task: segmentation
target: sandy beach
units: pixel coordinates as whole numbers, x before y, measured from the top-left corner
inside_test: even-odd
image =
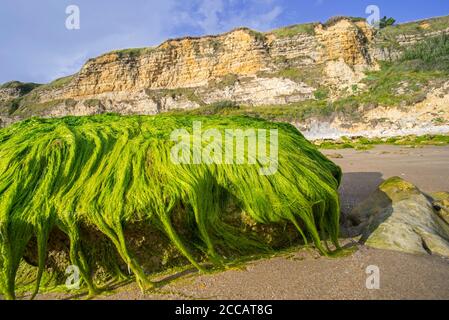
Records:
[[[386,179],[393,176],[398,176],[414,184],[424,192],[428,192],[449,191],[449,146],[428,146],[421,148],[397,147],[399,146],[382,145],[366,151],[358,151],[351,149],[335,150],[321,150],[326,155],[341,155],[342,158],[331,157],[331,160],[338,164],[342,169],[344,173],[340,188],[341,204],[343,212],[347,211],[352,209],[354,205],[370,195],[376,188],[381,183]]]

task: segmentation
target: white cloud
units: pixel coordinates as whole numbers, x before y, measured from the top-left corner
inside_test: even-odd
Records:
[[[179,19],[191,26],[198,27],[204,32],[208,34],[215,34],[227,31],[238,26],[245,26],[260,30],[266,30],[272,28],[274,24],[283,11],[282,7],[276,4],[278,0],[248,0],[244,1],[230,0],[198,0],[193,7],[188,8],[188,10],[179,12],[178,15]]]
[[[54,71],[49,71],[54,73],[52,74],[47,74],[47,80],[49,81],[65,76],[73,74],[79,71],[80,66],[87,60],[88,56],[88,51],[84,50],[70,55],[58,55],[54,57],[53,61],[53,65]]]
[[[261,28],[265,29],[266,26],[271,27],[274,22],[280,15],[283,11],[283,10],[280,6],[276,6],[270,11],[266,13],[259,16],[257,20],[254,19],[250,20],[251,25],[256,28]]]
[[[224,5],[222,0],[209,1],[205,0],[200,4],[198,11],[203,17],[198,23],[202,28],[202,30],[216,32],[220,27],[221,21],[219,15],[224,9]]]

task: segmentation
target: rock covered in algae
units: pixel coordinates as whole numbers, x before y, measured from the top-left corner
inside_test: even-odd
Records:
[[[433,201],[432,203],[439,216],[448,224],[449,224],[449,192],[436,192],[431,194],[432,199],[433,197]]]
[[[97,291],[94,276],[101,273],[103,278],[123,277],[131,272],[143,290],[152,286],[148,273],[179,263],[190,263],[203,271],[202,261],[221,264],[227,259],[248,253],[269,251],[293,243],[297,238],[314,243],[320,251],[327,252],[320,240],[331,240],[338,248],[339,204],[337,190],[341,175],[340,169],[323,155],[292,126],[244,117],[138,116],[99,115],[90,117],[69,117],[58,119],[31,119],[0,130],[0,289],[7,298],[14,298],[16,273],[23,260],[38,266],[35,284],[37,293],[43,272],[50,265],[52,270],[59,270],[69,263],[78,267],[82,279],[92,295]],[[266,163],[247,154],[242,162],[176,162],[171,158],[174,145],[173,132],[181,130],[190,147],[195,144],[195,125],[200,122],[203,130],[213,129],[214,134],[225,138],[229,129],[262,132],[276,131],[265,150],[273,153],[263,159],[276,160],[276,171],[271,174],[260,174]],[[245,146],[259,145],[262,140],[258,134],[249,135],[255,139]],[[237,140],[232,140],[230,149],[237,150]],[[209,140],[202,139],[199,147],[208,146]],[[271,144],[274,135],[277,145]]]
[[[435,200],[421,192],[416,186],[398,177],[392,177],[382,183],[374,193],[363,202],[352,210],[348,217],[348,223],[346,227],[352,236],[361,235],[361,241],[372,247],[418,254],[434,254],[449,257],[449,224],[442,218],[441,213],[444,208],[435,209]],[[445,201],[441,197],[446,193],[437,193],[440,197],[440,202]]]

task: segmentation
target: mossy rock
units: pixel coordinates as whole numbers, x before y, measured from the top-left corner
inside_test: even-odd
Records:
[[[130,253],[146,274],[156,273],[170,268],[188,265],[189,261],[177,248],[164,233],[149,221],[134,221],[126,225],[123,232]],[[236,229],[243,236],[254,239],[264,244],[266,248],[281,249],[294,245],[303,243],[293,223],[277,223],[261,224],[256,221],[238,207],[233,200],[228,199],[223,209],[226,213],[225,222]],[[93,262],[91,267],[92,277],[95,283],[105,283],[109,281],[127,277],[129,271],[127,266],[117,253],[110,239],[93,226],[81,225],[80,230],[81,247],[88,248],[85,252],[87,259]],[[70,256],[70,240],[65,233],[55,227],[50,234],[47,246],[46,272],[54,276],[52,284],[56,285],[65,283],[65,270],[71,265]],[[193,210],[182,205],[175,210],[172,217],[175,230],[188,243],[194,243],[198,240],[188,226],[186,210]],[[38,259],[37,240],[34,236],[28,243],[23,256],[25,262],[30,266],[38,267]],[[219,244],[216,249],[221,255],[230,258],[238,258],[242,255],[239,251]],[[195,257],[199,261],[207,261],[207,256],[197,251]],[[261,249],[255,247],[244,253],[248,255],[261,253]]]
[[[433,205],[438,214],[445,222],[449,224],[449,192],[435,192],[437,193],[432,193],[431,195],[434,201],[433,200]]]
[[[394,250],[418,254],[435,254],[449,257],[449,226],[435,209],[431,199],[411,183],[399,177],[393,177],[383,182],[373,194],[352,210],[348,217],[345,228],[349,236],[361,236],[361,242],[376,248]]]
[[[421,194],[420,190],[416,186],[409,182],[399,177],[392,177],[383,182],[379,187],[379,190],[386,194],[392,202],[398,202],[404,199],[410,198],[412,196]]]

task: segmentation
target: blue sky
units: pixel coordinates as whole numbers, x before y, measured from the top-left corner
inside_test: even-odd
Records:
[[[156,45],[168,38],[190,35],[214,34],[227,31],[237,26],[246,26],[262,31],[291,24],[315,21],[326,21],[329,17],[337,15],[366,16],[365,9],[368,5],[374,4],[380,8],[381,15],[392,16],[400,22],[410,21],[435,16],[449,15],[449,0],[295,0],[183,0],[129,0],[125,1],[105,0],[0,0],[0,83],[12,80],[29,81],[45,83],[59,77],[76,73],[87,59],[114,49]],[[67,16],[65,12],[68,5],[77,5],[80,10],[80,30],[66,30],[65,23]]]

